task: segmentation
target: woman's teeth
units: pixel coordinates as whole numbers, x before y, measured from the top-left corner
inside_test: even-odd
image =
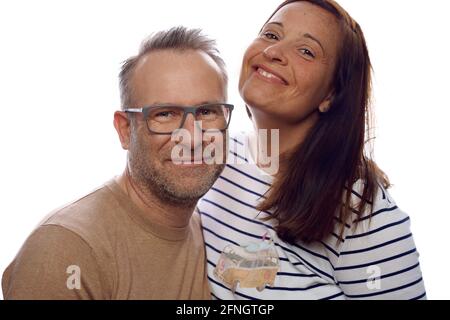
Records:
[[[260,68],[258,68],[257,71],[260,75],[266,78],[271,79],[275,79],[279,81],[284,83],[285,81],[279,77],[271,73]]]

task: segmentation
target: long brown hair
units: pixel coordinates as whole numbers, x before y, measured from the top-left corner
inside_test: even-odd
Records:
[[[311,129],[306,138],[295,150],[287,155],[285,164],[277,175],[265,201],[259,206],[259,210],[273,210],[272,218],[277,220],[277,234],[282,240],[292,243],[299,241],[309,242],[322,240],[333,232],[337,221],[341,221],[340,238],[344,234],[345,224],[353,212],[362,214],[369,208],[371,213],[373,208],[372,204],[377,192],[379,182],[384,188],[389,188],[389,180],[371,159],[371,150],[365,151],[366,142],[371,141],[371,112],[370,107],[371,85],[371,64],[364,36],[360,27],[340,5],[331,0],[289,0],[282,3],[269,19],[281,8],[290,3],[300,1],[307,1],[324,9],[336,16],[341,26],[342,42],[336,65],[333,82],[334,96],[329,112],[321,115],[315,126]],[[358,194],[359,200],[356,204],[352,202],[353,186],[360,178],[363,182],[362,190]]]

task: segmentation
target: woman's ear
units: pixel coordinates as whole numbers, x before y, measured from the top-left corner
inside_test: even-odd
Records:
[[[334,90],[327,95],[327,96],[322,102],[319,106],[319,112],[323,114],[328,112],[330,110],[332,102],[333,102],[334,96]]]

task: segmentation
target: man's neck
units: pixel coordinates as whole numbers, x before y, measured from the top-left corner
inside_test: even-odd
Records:
[[[125,193],[129,196],[131,201],[154,221],[158,224],[173,228],[183,228],[188,225],[192,214],[195,208],[195,204],[193,205],[176,206],[169,203],[165,203],[153,194],[147,187],[143,186],[132,178],[127,172],[127,169],[123,174],[117,177],[116,181]]]

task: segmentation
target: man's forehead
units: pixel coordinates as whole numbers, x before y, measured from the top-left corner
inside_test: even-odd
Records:
[[[138,104],[143,105],[162,103],[172,103],[178,105],[195,105],[204,102],[223,102],[226,98],[226,86],[220,73],[220,69],[210,57],[204,52],[191,50],[180,51],[166,50],[161,50],[150,53],[142,59],[136,68],[132,79],[134,91],[134,98]]]
[[[208,54],[200,50],[186,49],[187,50],[175,49],[165,49],[163,50],[156,50],[146,54],[142,57],[141,57],[136,66],[135,72],[139,72],[139,69],[145,69],[146,71],[166,69],[173,71],[177,67],[188,67],[194,63],[197,67],[202,65],[206,68],[211,68],[220,73],[220,68]]]

